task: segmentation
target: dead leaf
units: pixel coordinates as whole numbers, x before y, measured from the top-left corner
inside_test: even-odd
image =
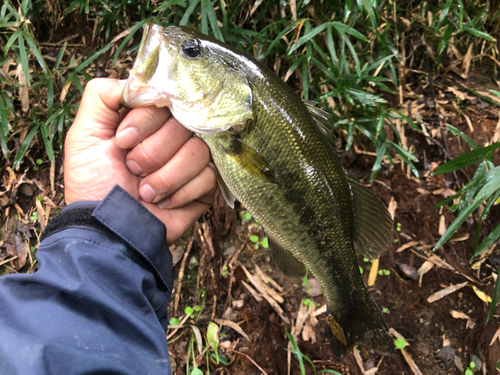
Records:
[[[438,300],[443,298],[448,295],[455,292],[464,287],[469,283],[465,282],[460,284],[452,285],[437,292],[428,297],[427,302],[432,303],[438,301]]]
[[[25,265],[28,254],[29,248],[27,243],[21,234],[17,233],[14,234],[9,232],[6,237],[3,245],[6,249],[7,253],[12,256],[17,258],[14,260],[13,265],[16,270],[19,270]]]
[[[378,258],[373,261],[370,271],[367,284],[369,287],[374,285],[378,274],[379,263],[379,259]]]
[[[453,318],[458,319],[469,319],[469,316],[464,313],[455,310],[451,310],[450,313],[451,314]]]
[[[490,346],[492,346],[497,339],[498,339],[500,343],[500,328],[498,328],[493,337],[489,345]]]
[[[475,286],[473,284],[472,288],[475,293],[482,301],[486,303],[490,303],[492,298]]]
[[[441,215],[439,225],[438,232],[441,236],[442,235],[445,233],[446,229],[446,223],[444,215]]]
[[[391,215],[393,220],[394,220],[395,216],[395,212],[397,208],[397,203],[392,195],[390,201],[388,205],[388,210]]]
[[[401,349],[401,353],[402,353],[412,372],[416,375],[423,375],[421,371],[419,369],[409,352],[405,349],[403,349],[405,348]]]
[[[245,338],[246,340],[251,341],[252,341],[250,338],[239,325],[232,321],[223,319],[216,319],[218,318],[214,319],[216,323],[220,324],[218,325],[223,325],[227,326],[231,328]]]
[[[418,244],[418,241],[412,241],[403,245],[396,250],[396,253],[399,253],[409,248]]]
[[[19,94],[22,106],[22,111],[26,113],[29,109],[29,90],[27,84],[26,77],[23,69],[22,68],[21,64],[18,64],[16,72],[20,86],[19,89]]]

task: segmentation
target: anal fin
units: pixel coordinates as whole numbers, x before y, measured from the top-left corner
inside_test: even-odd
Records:
[[[301,278],[305,276],[307,270],[304,264],[294,256],[287,250],[279,244],[270,236],[268,236],[269,242],[269,247],[272,253],[272,257],[275,263],[285,276],[290,277],[299,277]]]
[[[362,254],[368,258],[373,259],[377,258],[387,247],[392,237],[393,229],[393,221],[391,216],[386,207],[373,192],[357,181],[350,176],[346,176],[351,187],[355,217],[355,234],[354,238],[356,247]]]

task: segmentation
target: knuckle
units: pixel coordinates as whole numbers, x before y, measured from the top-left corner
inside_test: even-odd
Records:
[[[204,141],[197,137],[191,137],[184,145],[184,146],[186,150],[190,155],[191,156],[195,156],[207,162],[207,164],[210,158],[210,152],[208,147]]]

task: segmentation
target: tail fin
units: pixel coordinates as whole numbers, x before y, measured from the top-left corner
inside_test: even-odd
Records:
[[[392,354],[395,349],[394,344],[387,325],[378,306],[372,296],[367,292],[365,295],[364,302],[354,305],[350,310],[340,315],[333,312],[337,310],[328,305],[327,317],[326,319],[330,328],[330,342],[335,355],[341,357],[351,350],[355,344],[360,344],[368,350],[372,350],[379,354],[384,355]]]

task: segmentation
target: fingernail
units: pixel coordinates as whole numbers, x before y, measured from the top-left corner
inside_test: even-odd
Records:
[[[130,148],[136,145],[140,140],[139,134],[138,133],[135,129],[131,128],[127,128],[117,133],[116,138],[116,144],[121,148]]]
[[[133,160],[127,160],[126,163],[126,165],[130,172],[131,172],[136,175],[141,175],[143,172],[142,168],[138,165],[138,163]]]
[[[148,203],[153,202],[157,195],[153,188],[149,185],[147,184],[143,184],[139,189],[139,194],[142,199]]]
[[[171,199],[169,198],[167,198],[161,201],[157,204],[159,208],[164,209],[165,209],[170,205],[171,201]]]

